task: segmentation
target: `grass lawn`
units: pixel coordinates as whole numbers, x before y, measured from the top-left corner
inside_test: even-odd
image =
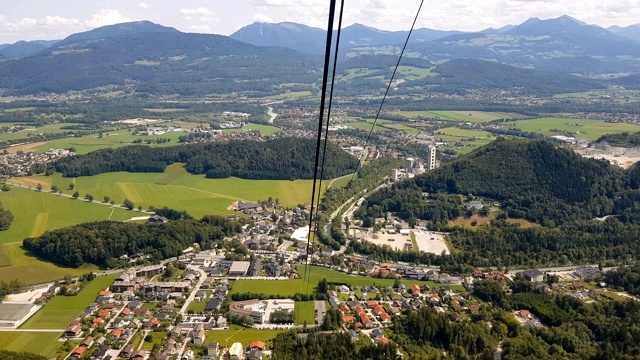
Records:
[[[461,129],[456,127],[442,128],[435,132],[435,136],[445,140],[450,143],[451,143],[449,147],[455,150],[460,154],[466,154],[477,148],[488,144],[494,140],[495,136],[487,132],[477,130]],[[463,146],[456,146],[455,143],[461,144]]]
[[[192,301],[187,308],[187,313],[189,310],[193,310],[193,313],[197,314],[204,313],[207,304],[209,300],[210,299],[204,299],[199,302],[195,301]]]
[[[428,68],[428,69],[411,66],[398,66],[398,72],[403,75],[405,79],[411,80],[415,80],[424,78],[429,77],[434,77],[438,75],[437,73],[433,73],[432,70],[434,68]]]
[[[268,343],[278,334],[285,330],[263,330],[241,327],[237,325],[230,325],[228,330],[214,330],[206,331],[206,337],[205,342],[208,344],[213,342],[217,342],[222,346],[231,346],[233,343],[238,342],[242,343],[246,347],[253,341],[263,341],[267,344],[267,348],[271,348],[273,345]]]
[[[295,307],[295,324],[304,324],[305,322],[310,325],[315,323],[315,311],[314,301],[298,301],[294,303]]]
[[[261,135],[266,136],[271,136],[281,129],[275,126],[266,125],[250,123],[246,125],[244,127],[245,130],[255,130],[259,131]]]
[[[124,220],[135,216],[132,212],[98,204],[94,204],[83,201],[48,193],[44,189],[42,192],[13,186],[9,192],[0,192],[0,200],[4,207],[12,212],[15,219],[9,230],[2,233],[0,237],[0,244],[5,243],[21,242],[24,238],[38,236],[46,231],[71,226],[79,223],[100,220]],[[30,183],[35,188],[40,181],[44,187],[48,188],[50,183],[45,181],[52,181],[54,177],[42,177],[42,181],[38,180]],[[66,188],[70,180],[65,178],[66,183],[56,182],[62,188]],[[16,182],[30,181],[26,178],[11,179]],[[64,192],[68,194],[71,192],[65,189]]]
[[[640,131],[640,125],[621,123],[608,123],[602,120],[580,119],[556,118],[539,118],[541,119],[524,120],[507,123],[503,125],[514,127],[524,131],[538,133],[549,136],[560,135],[564,135],[559,132],[552,132],[551,129],[555,129],[561,131],[566,131],[572,133],[574,137],[589,140],[596,140],[602,135],[614,133],[629,132],[636,132]]]
[[[364,122],[354,122],[338,124],[341,125],[348,126],[354,129],[359,130],[370,131],[372,127],[372,123],[367,122],[363,121]],[[380,121],[374,126],[374,131],[390,131],[391,129],[384,127],[380,125]]]
[[[76,296],[56,296],[26,322],[20,329],[63,329],[85,309],[89,304],[95,300],[99,292],[109,287],[118,275],[110,275],[108,276],[100,276],[90,283]]]
[[[60,129],[64,126],[78,125],[71,123],[61,123],[57,124],[47,124],[36,128],[33,124],[25,124],[21,125],[26,129],[16,132],[4,133],[0,133],[0,142],[5,140],[22,139],[26,139],[29,134],[49,133],[49,134],[65,132],[70,130]],[[8,108],[5,112],[10,112]]]
[[[347,284],[351,287],[356,286],[376,285],[387,286],[395,284],[393,279],[384,279],[348,274],[323,267],[311,266],[308,284],[301,279],[281,280],[235,280],[230,293],[242,293],[246,292],[263,293],[270,295],[278,295],[284,297],[289,297],[299,293],[314,293],[318,283],[321,279],[326,277],[329,283],[334,283]],[[431,287],[440,285],[433,282],[401,280],[407,286],[414,284],[422,284],[426,283]],[[304,266],[297,266],[297,270],[301,277],[304,277]],[[453,285],[452,289],[462,291],[462,286]]]
[[[310,202],[311,196],[312,180],[249,180],[236,178],[216,179],[208,179],[201,175],[194,175],[187,173],[182,164],[173,164],[163,173],[133,173],[123,172],[107,173],[94,176],[72,178],[63,178],[60,173],[52,176],[35,176],[28,179],[35,183],[39,182],[48,186],[54,184],[66,189],[71,181],[75,183],[75,189],[83,195],[89,193],[100,200],[107,196],[118,203],[122,203],[127,198],[136,204],[147,208],[151,205],[158,207],[166,206],[180,210],[185,210],[195,217],[210,214],[226,215],[235,212],[227,209],[233,202],[240,200],[254,201],[265,200],[270,196],[279,200],[284,207],[293,207],[300,203]],[[134,216],[133,212],[125,212]],[[326,180],[323,184],[329,184]]]
[[[47,357],[53,356],[61,344],[57,340],[62,334],[62,332],[58,333],[52,332],[0,332],[0,348],[6,350],[21,352],[28,352],[38,354]]]
[[[165,331],[159,331],[157,332],[155,331],[148,334],[152,336],[153,340],[152,342],[147,342],[143,340],[142,350],[152,350],[154,344],[162,345],[163,343],[163,339],[167,336],[167,332]]]

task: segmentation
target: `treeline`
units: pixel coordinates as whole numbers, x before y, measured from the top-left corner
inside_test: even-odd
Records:
[[[145,146],[135,146],[98,150],[85,155],[63,158],[55,162],[55,169],[66,177],[89,176],[107,172],[123,171],[136,172],[164,172],[168,165],[177,162],[185,163],[186,170],[193,174],[204,174],[209,178],[226,178],[232,176],[248,179],[283,179],[288,180],[313,178],[314,166],[315,140],[300,138],[278,138],[266,142],[254,141],[235,141],[220,143],[192,144],[161,148],[153,148]],[[328,179],[344,175],[355,169],[358,160],[334,144],[328,143],[323,178]]]
[[[0,231],[8,230],[13,222],[14,218],[14,216],[11,211],[4,209],[1,202],[0,203]]]
[[[15,279],[8,282],[4,281],[0,281],[0,298],[1,300],[4,296],[18,292],[24,285],[19,281]]]
[[[282,295],[276,294],[257,293],[249,292],[242,293],[235,293],[231,294],[231,300],[236,301],[244,301],[248,300],[257,299],[261,300],[282,298]],[[310,294],[304,293],[296,293],[290,298],[296,301],[305,301],[324,300],[328,300],[327,294],[321,293],[314,293]]]
[[[47,358],[43,356],[31,353],[25,352],[17,352],[6,350],[0,350],[0,359],[7,360],[46,360]]]
[[[597,139],[596,142],[597,143],[605,142],[612,146],[627,147],[635,147],[640,146],[640,132],[632,133],[626,132],[621,133],[613,134],[606,134]]]
[[[199,244],[202,249],[210,249],[225,237],[233,235],[241,231],[241,225],[236,221],[217,216],[206,216],[199,220],[190,219],[173,221],[163,224],[142,224],[107,221],[85,223],[71,227],[48,232],[36,238],[28,238],[23,241],[23,245],[27,250],[40,257],[66,266],[77,267],[85,263],[91,263],[103,267],[114,267],[120,265],[119,258],[123,255],[131,255],[137,253],[149,254],[153,260],[160,260],[181,255],[183,250],[195,243]]]
[[[276,360],[299,360],[332,359],[357,360],[397,360],[396,346],[392,344],[371,344],[359,347],[357,347],[351,340],[349,333],[321,333],[313,331],[303,337],[299,336],[297,330],[291,330],[277,335],[274,340],[274,346],[272,358]]]

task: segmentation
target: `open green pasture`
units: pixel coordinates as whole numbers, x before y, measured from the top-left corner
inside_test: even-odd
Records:
[[[373,73],[377,72],[377,70],[368,69],[364,68],[353,68],[345,70],[348,74],[340,78],[340,80],[349,81],[353,80],[357,77],[364,77]]]
[[[246,125],[245,124],[244,129],[249,130],[255,130],[259,131],[261,135],[266,136],[271,136],[275,134],[280,128],[274,126],[258,124],[250,123]]]
[[[310,325],[315,323],[315,308],[314,301],[298,301],[294,303],[295,319],[295,324],[304,324],[305,322]]]
[[[59,133],[68,131],[60,128],[66,126],[77,125],[70,123],[60,123],[58,124],[48,124],[41,126],[37,127],[32,124],[10,124],[13,125],[20,125],[24,127],[24,129],[17,132],[0,133],[0,141],[12,140],[17,139],[26,139],[30,135],[35,135],[43,133]]]
[[[167,206],[171,208],[188,211],[192,215],[198,217],[209,214],[217,214],[222,215],[234,212],[227,209],[234,202],[240,200],[252,201],[265,200],[269,197],[278,199],[284,207],[293,207],[300,203],[309,202],[311,197],[312,180],[251,180],[235,178],[217,179],[208,179],[202,175],[194,175],[187,173],[182,164],[173,164],[163,173],[133,173],[123,172],[107,173],[94,176],[72,178],[63,178],[59,173],[52,176],[36,176],[29,179],[49,185],[54,184],[66,188],[70,182],[75,182],[75,188],[82,196],[90,192],[98,201],[108,196],[118,204],[127,199],[147,209],[150,205],[157,207]]]
[[[62,334],[62,330],[60,333],[50,332],[35,332],[22,331],[18,332],[0,332],[0,348],[6,350],[21,352],[28,352],[38,354],[47,357],[53,356],[60,345],[57,341]]]
[[[415,80],[424,78],[429,77],[433,77],[437,76],[437,73],[433,73],[432,70],[434,68],[422,68],[411,66],[399,66],[397,71],[404,76],[407,80]]]
[[[131,145],[134,140],[141,139],[143,142],[147,140],[154,140],[159,138],[172,140],[169,142],[158,144],[150,144],[150,146],[164,147],[171,146],[178,144],[178,137],[187,133],[183,132],[169,132],[161,135],[153,136],[132,135],[129,128],[111,131],[104,131],[101,139],[98,134],[92,134],[76,138],[72,137],[48,141],[36,148],[36,151],[43,152],[53,148],[75,148],[77,154],[85,154],[99,149],[110,148],[114,148]]]
[[[94,302],[100,291],[107,289],[117,277],[117,275],[98,276],[75,296],[56,296],[21,326],[21,329],[60,329],[64,330],[69,324],[73,320],[92,302]]]
[[[560,118],[543,118],[527,120],[522,120],[503,124],[512,127],[525,131],[538,133],[549,136],[560,135],[564,135],[560,132],[570,132],[573,137],[590,140],[596,140],[601,136],[607,134],[625,132],[636,132],[640,131],[640,125],[624,123],[609,123],[602,120]],[[559,131],[551,131],[553,129]]]
[[[393,113],[410,118],[419,117],[428,117],[433,118],[438,117],[442,120],[448,121],[480,123],[505,118],[520,117],[523,115],[512,113],[491,112],[477,111],[398,111]]]
[[[468,153],[477,148],[488,144],[494,140],[495,136],[487,132],[476,130],[462,129],[454,127],[440,129],[434,133],[436,138],[443,139],[451,143],[448,147],[455,150],[460,154]],[[456,143],[461,145],[453,145]]]
[[[15,218],[13,223],[9,230],[0,233],[0,243],[21,242],[24,238],[38,236],[46,231],[74,225],[79,223],[106,219],[119,220],[130,219],[134,214],[126,210],[93,203],[89,203],[81,199],[75,199],[50,193],[45,190],[41,192],[12,185],[11,191],[0,193],[0,200],[5,208],[11,211]],[[71,194],[71,191],[66,189],[70,181],[64,182],[54,182],[67,194]],[[45,180],[53,181],[53,177],[43,177],[43,187],[49,187]],[[38,181],[30,183],[34,189]],[[16,181],[29,179],[17,178]],[[82,197],[87,193],[82,192]]]
[[[325,278],[331,283],[347,284],[352,287],[356,285],[360,287],[374,285],[389,286],[394,284],[394,279],[383,279],[357,275],[353,275],[322,267],[312,266],[306,270],[311,272],[307,274],[309,280],[307,284],[303,279],[277,280],[236,280],[232,286],[231,293],[243,293],[247,292],[260,293],[264,293],[268,295],[279,295],[283,297],[289,297],[299,293],[312,293],[316,291],[317,284],[321,279]],[[408,286],[412,284],[422,284],[426,283],[430,286],[439,286],[433,282],[402,280],[402,283]],[[305,270],[305,266],[297,266],[297,270],[300,276],[304,278]],[[459,291],[462,287],[451,286]]]
[[[275,338],[280,333],[287,330],[263,330],[251,328],[246,328],[236,325],[230,325],[228,329],[224,330],[214,330],[206,331],[206,337],[205,342],[208,344],[213,342],[217,342],[223,346],[231,346],[233,343],[238,342],[242,343],[245,347],[254,341],[262,341],[266,343]]]

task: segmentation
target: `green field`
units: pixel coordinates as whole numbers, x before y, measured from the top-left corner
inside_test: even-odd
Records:
[[[433,73],[432,70],[433,68],[426,69],[424,68],[420,68],[412,66],[398,66],[397,70],[400,74],[404,75],[404,78],[411,80],[415,80],[424,78],[429,77],[433,77],[437,76],[437,73]]]
[[[280,130],[280,128],[273,126],[259,124],[255,124],[251,123],[244,126],[245,131],[246,130],[255,130],[259,131],[261,135],[266,136],[271,136],[275,134],[276,132]]]
[[[150,146],[159,147],[173,146],[179,143],[178,139],[180,135],[185,135],[187,132],[169,132],[162,135],[154,136],[145,136],[133,135],[126,129],[111,131],[105,131],[102,138],[99,138],[98,134],[92,134],[76,138],[72,137],[48,141],[36,148],[36,151],[43,152],[53,148],[75,148],[77,154],[85,154],[99,149],[110,148],[116,148],[131,145],[133,141],[137,139],[148,140],[154,140],[159,138],[172,140],[170,142],[159,144],[153,144]]]
[[[341,125],[348,126],[354,129],[359,130],[370,131],[372,127],[372,123],[367,122],[363,121],[364,122],[357,122],[343,123],[339,125]],[[374,131],[390,131],[391,129],[381,126],[379,122],[374,126]]]
[[[246,328],[235,325],[230,325],[228,330],[214,330],[206,331],[206,337],[205,342],[208,344],[213,342],[217,342],[222,346],[231,346],[233,343],[238,342],[242,343],[246,347],[253,341],[263,341],[267,343],[274,338],[278,334],[284,330],[261,330],[250,328]],[[266,344],[269,349],[271,344]]]
[[[62,330],[60,333],[50,332],[33,332],[22,331],[18,332],[0,332],[0,348],[6,350],[21,352],[26,352],[35,353],[47,357],[53,356],[60,345],[57,340],[62,334]]]
[[[477,148],[488,144],[494,140],[496,136],[487,132],[476,130],[462,129],[455,127],[438,129],[434,134],[436,138],[445,140],[451,143],[448,147],[455,150],[459,154],[466,154]],[[458,143],[464,146],[457,146],[453,143]]]
[[[541,119],[522,120],[508,123],[504,123],[504,126],[514,127],[523,131],[534,132],[549,136],[560,135],[564,135],[560,132],[554,132],[550,129],[569,132],[575,137],[588,140],[596,140],[602,135],[614,133],[629,132],[636,132],[640,131],[640,125],[621,123],[608,123],[602,120],[580,119],[556,118],[539,118]]]
[[[231,293],[242,293],[246,292],[263,293],[270,295],[279,295],[283,297],[289,297],[299,293],[314,293],[318,283],[322,278],[326,278],[331,283],[349,284],[350,287],[357,286],[378,285],[385,286],[394,285],[394,279],[384,279],[348,274],[323,267],[311,266],[308,285],[303,279],[279,280],[237,280],[232,284]],[[432,282],[401,280],[405,285],[409,286],[412,284],[422,284],[426,283],[430,286],[438,286],[436,283]],[[304,266],[296,266],[301,277],[304,277]],[[453,289],[461,290],[462,286],[452,286]]]
[[[204,299],[199,302],[195,301],[192,301],[187,308],[187,312],[191,309],[195,314],[199,314],[204,313],[207,304],[209,300],[210,299]]]
[[[315,310],[314,301],[296,301],[295,304],[295,324],[304,324],[305,322],[310,325],[315,323]]]
[[[161,332],[153,331],[148,334],[152,336],[153,340],[152,342],[147,342],[143,340],[142,350],[146,350],[153,350],[152,349],[155,343],[161,346],[163,343],[163,339],[167,336],[167,332]]]
[[[78,125],[71,123],[60,123],[58,124],[48,124],[38,127],[36,127],[31,124],[22,124],[26,128],[18,132],[4,133],[0,133],[0,141],[19,139],[26,139],[29,135],[33,135],[41,133],[59,133],[64,132],[70,130],[64,130],[60,128],[64,126]]]
[[[100,276],[90,283],[75,296],[56,296],[26,322],[20,329],[59,329],[64,330],[68,324],[84,311],[89,304],[95,300],[99,292],[109,287],[117,277],[117,275],[109,275],[107,276]]]
[[[5,208],[12,212],[15,219],[9,230],[3,232],[0,236],[0,244],[16,242],[21,242],[24,238],[38,236],[48,230],[56,229],[90,221],[111,219],[116,220],[130,219],[134,214],[123,209],[117,209],[98,204],[93,204],[83,201],[48,193],[12,186],[10,192],[0,192],[0,200]],[[60,187],[66,188],[69,182],[68,180],[64,186],[61,182]],[[37,182],[32,184],[35,188]],[[70,190],[63,191],[68,194]],[[24,180],[20,178],[16,180]]]
[[[350,81],[356,78],[357,77],[364,77],[370,74],[377,72],[377,70],[373,70],[364,68],[353,68],[345,70],[348,74],[340,78],[340,81]]]
[[[473,111],[398,111],[393,114],[404,116],[409,118],[418,117],[438,117],[442,120],[449,121],[478,123],[491,121],[493,120],[505,118],[520,117],[520,114],[495,112]]]
[[[59,173],[49,177],[43,176],[31,177],[32,181],[48,185],[57,184],[65,189],[72,180],[76,189],[82,194],[90,193],[100,200],[107,196],[120,204],[126,199],[133,201],[136,206],[140,205],[147,209],[150,205],[158,207],[167,206],[175,209],[186,210],[192,215],[198,217],[208,214],[228,214],[234,211],[226,209],[234,202],[240,200],[254,201],[265,200],[270,196],[278,200],[286,207],[293,207],[300,203],[310,202],[312,184],[312,180],[249,180],[236,178],[216,179],[208,179],[201,175],[190,175],[181,164],[173,164],[163,173],[131,173],[125,172],[107,173],[89,177],[63,178]]]

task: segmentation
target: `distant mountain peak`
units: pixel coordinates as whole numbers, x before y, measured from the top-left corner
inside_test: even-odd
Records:
[[[125,35],[150,32],[179,32],[177,29],[160,25],[146,20],[136,21],[104,26],[84,32],[72,34],[57,44],[59,45],[63,45],[76,42],[104,39]]]

